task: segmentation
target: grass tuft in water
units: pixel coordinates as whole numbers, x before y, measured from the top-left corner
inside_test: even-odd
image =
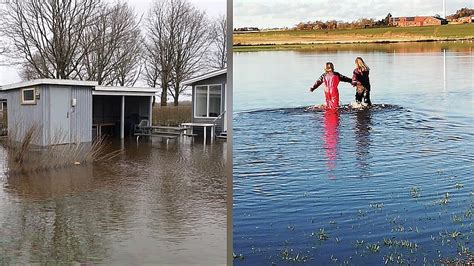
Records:
[[[413,198],[417,198],[421,196],[421,189],[417,187],[412,187],[410,190],[410,194]]]
[[[280,252],[280,257],[283,261],[287,262],[300,263],[304,263],[308,261],[309,259],[309,257],[300,252],[296,252],[292,249],[286,248]]]
[[[321,228],[318,233],[313,232],[312,231],[311,236],[316,236],[319,240],[324,241],[329,239],[329,237],[327,233],[325,232],[324,228]]]
[[[439,200],[439,204],[442,205],[447,205],[450,201],[449,194],[450,193],[446,192],[443,198]]]

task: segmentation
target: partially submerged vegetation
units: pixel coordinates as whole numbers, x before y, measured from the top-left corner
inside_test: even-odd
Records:
[[[155,106],[153,109],[153,125],[172,126],[178,126],[182,123],[189,122],[191,121],[192,111],[192,106],[190,102],[183,102],[176,106]]]
[[[0,142],[6,151],[8,163],[7,171],[11,174],[20,174],[44,171],[101,161],[106,161],[114,158],[123,152],[120,150],[110,150],[106,142],[106,138],[99,138],[90,143],[73,143],[58,145],[50,145],[46,147],[38,147],[33,144],[38,137],[39,128],[36,124],[26,130],[20,141],[15,141],[15,135],[17,131],[12,130],[9,136]],[[53,137],[53,143],[59,143],[61,138],[63,138],[63,134],[59,133]]]

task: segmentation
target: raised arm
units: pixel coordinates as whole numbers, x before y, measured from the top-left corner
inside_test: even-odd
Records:
[[[324,79],[325,74],[322,74],[320,77],[314,84],[310,89],[311,93],[312,92],[322,84]]]

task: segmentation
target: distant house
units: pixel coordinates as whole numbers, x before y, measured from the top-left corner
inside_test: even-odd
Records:
[[[413,17],[395,17],[391,18],[391,23],[389,23],[393,26],[403,27],[418,26],[418,27],[423,26],[428,26],[443,25],[448,24],[447,20],[439,17],[429,16],[417,16]]]
[[[37,136],[31,143],[40,146],[84,142],[91,142],[95,135],[101,135],[106,132],[111,135],[123,137],[134,133],[130,130],[142,120],[152,121],[152,101],[157,89],[153,88],[122,87],[100,86],[94,81],[63,80],[57,79],[36,79],[0,87],[0,100],[5,108],[8,103],[8,130],[10,137],[17,141],[21,141],[30,128],[37,128]]]
[[[474,23],[474,16],[469,16],[465,17],[462,17],[457,20],[460,23]]]
[[[234,32],[258,32],[261,30],[257,27],[244,27],[242,28],[236,28],[235,27]]]
[[[216,135],[227,131],[227,116],[225,113],[227,109],[227,69],[223,69],[204,74],[188,80],[183,84],[192,87],[192,123],[216,123]]]

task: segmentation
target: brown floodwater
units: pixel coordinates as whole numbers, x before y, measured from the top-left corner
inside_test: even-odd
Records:
[[[110,140],[111,150],[123,148],[123,154],[109,161],[69,167],[59,170],[29,174],[8,174],[7,153],[0,147],[0,249],[0,264],[60,262],[104,263],[134,265],[143,264],[198,264],[207,265],[226,264],[226,182],[225,173],[226,143],[219,141],[204,146],[201,141],[163,144],[157,141],[137,143],[131,139],[123,142]]]

